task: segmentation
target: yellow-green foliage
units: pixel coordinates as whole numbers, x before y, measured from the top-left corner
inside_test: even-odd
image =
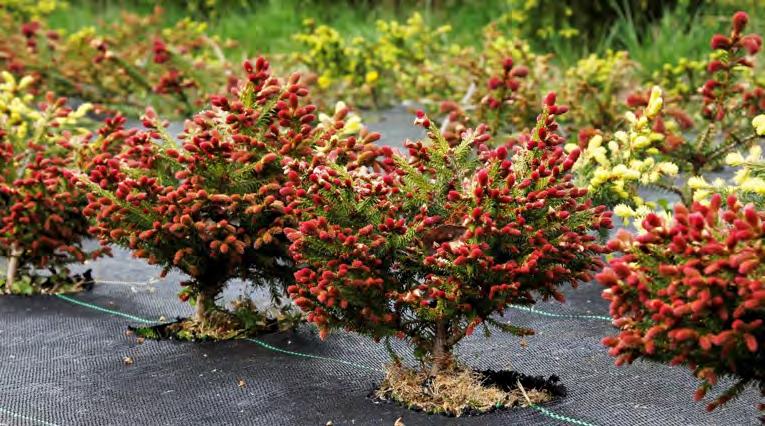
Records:
[[[337,30],[325,25],[314,26],[312,20],[308,20],[305,25],[310,29],[305,33],[296,34],[293,39],[304,44],[308,47],[307,52],[296,55],[296,59],[312,71],[318,74],[316,82],[319,90],[325,93],[330,92],[345,93],[350,98],[357,100],[372,98],[374,104],[379,93],[388,79],[380,80],[380,71],[385,72],[385,61],[391,54],[385,54],[375,55],[368,40],[362,37],[355,37],[349,40],[344,39]]]
[[[550,5],[544,5],[538,0],[507,0],[507,5],[509,12],[504,13],[497,19],[497,23],[504,28],[508,28],[514,37],[533,37],[543,39],[558,37],[570,39],[579,35],[580,31],[569,23],[570,18],[574,16],[574,9],[561,2],[553,12],[541,17],[539,7],[550,7]]]
[[[404,23],[393,21],[378,21],[375,34],[369,37],[357,36],[349,38],[344,37],[335,29],[326,25],[317,25],[310,19],[305,21],[306,31],[295,35],[294,39],[307,47],[307,52],[295,54],[295,60],[317,75],[317,87],[323,93],[341,97],[363,106],[382,106],[390,103],[396,98],[413,92],[412,88],[427,89],[431,83],[422,77],[421,69],[434,69],[433,60],[447,55],[449,47],[444,36],[452,29],[448,26],[430,28],[419,13],[415,13]]]
[[[651,122],[660,113],[663,103],[660,89],[654,86],[648,105],[640,117],[631,112],[624,114],[629,127],[626,131],[616,131],[609,140],[600,135],[593,136],[573,168],[581,184],[587,186],[595,202],[615,207],[615,214],[625,217],[633,216],[636,209],[643,206],[651,208],[656,206],[639,196],[638,189],[641,185],[658,184],[662,179],[677,175],[678,169],[674,163],[659,160],[659,148],[665,136],[651,130]]]
[[[434,28],[430,28],[419,13],[414,13],[404,24],[394,21],[377,21],[377,28],[379,35],[377,46],[381,54],[385,55],[395,79],[395,95],[402,99],[421,100],[437,93],[443,96],[452,96],[456,92],[450,90],[454,85],[450,78],[449,72],[444,68],[444,61],[459,56],[464,49],[456,44],[448,44],[447,38],[452,26],[446,25]]]
[[[705,62],[700,60],[691,60],[687,58],[679,58],[675,64],[665,63],[660,71],[653,72],[652,80],[666,91],[668,97],[673,97],[677,96],[685,100],[697,93],[698,87],[703,83],[705,75]]]
[[[564,80],[561,84],[561,98],[572,106],[569,118],[579,125],[600,128],[608,127],[614,124],[621,115],[621,98],[625,97],[628,90],[635,87],[634,75],[635,65],[630,59],[627,51],[616,51],[608,50],[603,57],[592,54],[578,61],[576,65],[565,72]]]
[[[0,9],[6,10],[12,14],[24,20],[38,19],[51,13],[57,9],[67,7],[67,3],[64,1],[52,0],[3,0],[0,4]]]

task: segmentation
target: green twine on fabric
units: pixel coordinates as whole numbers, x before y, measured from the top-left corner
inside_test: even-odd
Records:
[[[538,310],[532,307],[523,306],[517,305],[510,305],[511,308],[527,312],[549,317],[571,319],[591,319],[612,322],[612,318],[608,316],[585,314],[559,314],[543,311]]]
[[[249,341],[271,351],[304,358],[314,359],[342,364],[365,370],[379,372],[385,372],[381,369],[368,366],[345,360],[309,354],[284,349],[274,346],[259,339],[251,338],[243,339]],[[88,303],[66,295],[56,295],[56,297],[71,303],[105,313],[129,319],[147,324],[156,324],[156,321],[154,321],[129,314]],[[611,321],[610,317],[594,315],[566,315],[556,314],[538,310],[528,307],[513,305],[511,307],[517,309],[549,317],[576,319],[595,319]],[[540,413],[555,420],[565,422],[579,426],[597,426],[591,423],[558,414],[550,410],[540,406],[532,404],[530,407]],[[5,413],[16,417],[34,421],[47,426],[58,426],[54,424],[23,416],[0,408],[0,412]]]

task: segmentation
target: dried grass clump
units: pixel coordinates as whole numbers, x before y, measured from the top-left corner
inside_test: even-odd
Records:
[[[158,326],[139,327],[134,330],[139,336],[155,340],[168,339],[195,341],[214,341],[234,339],[256,334],[260,332],[276,331],[276,322],[255,326],[245,324],[233,314],[222,310],[211,311],[207,321],[202,322],[189,318],[168,324],[162,324]]]
[[[499,408],[506,408],[544,402],[551,399],[550,393],[533,389],[525,390],[525,396],[521,389],[515,388],[509,391],[503,390],[496,386],[485,385],[483,377],[479,373],[462,366],[456,366],[451,369],[442,371],[435,376],[431,376],[430,372],[423,369],[419,370],[408,368],[400,364],[393,363],[387,366],[385,378],[376,392],[378,398],[395,401],[411,409],[421,410],[430,413],[436,413],[457,416],[467,413],[484,413]]]
[[[247,335],[248,331],[234,315],[223,311],[214,311],[209,314],[209,319],[204,322],[195,321],[194,319],[189,318],[173,323],[150,327],[141,327],[136,329],[137,335],[152,339],[156,339],[201,340],[199,341],[214,340],[212,341],[233,339]]]
[[[251,337],[266,333],[293,330],[303,323],[302,313],[294,310],[288,305],[278,307],[272,306],[266,310],[259,310],[257,306],[252,300],[242,297],[232,302],[230,310],[217,307],[209,310],[205,321],[199,321],[194,318],[179,319],[175,322],[144,327],[138,327],[133,330],[140,336],[146,338],[159,340],[164,339],[170,339],[200,341],[215,341]]]

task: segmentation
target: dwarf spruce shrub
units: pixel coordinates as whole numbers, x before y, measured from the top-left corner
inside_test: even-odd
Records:
[[[516,144],[489,148],[491,136],[483,125],[463,133],[458,144],[451,146],[425,114],[419,113],[416,122],[428,131],[427,141],[407,142],[408,157],[384,148],[386,171],[372,172],[364,168],[352,169],[331,163],[317,167],[310,174],[305,194],[293,203],[303,219],[297,228],[287,231],[295,264],[300,267],[288,292],[325,337],[331,329],[341,328],[367,335],[376,340],[402,339],[413,346],[415,356],[435,374],[454,365],[453,348],[480,325],[526,336],[534,332],[496,318],[511,304],[532,305],[538,298],[564,300],[560,286],[589,280],[601,266],[600,255],[604,250],[590,231],[611,227],[611,214],[602,206],[593,206],[586,196],[588,190],[574,186],[570,172],[579,152],[564,153],[555,118],[566,111],[550,94],[546,99],[544,108],[533,131],[522,134]]]
[[[744,206],[731,194],[723,206],[722,196],[714,195],[708,205],[694,203],[690,209],[681,204],[676,205],[672,220],[650,213],[642,223],[643,233],[635,236],[624,230],[608,245],[624,254],[609,261],[609,266],[596,276],[598,281],[607,287],[604,296],[611,301],[611,314],[620,332],[603,340],[618,364],[629,363],[641,358],[690,368],[702,382],[695,396],[700,400],[720,377],[733,376],[737,382],[708,406],[710,410],[736,396],[750,384],[757,386],[765,394],[765,288],[763,281],[763,239],[765,235],[765,213],[750,204]]]
[[[88,222],[82,211],[87,203],[84,193],[71,184],[63,175],[65,170],[73,165],[75,154],[74,146],[89,137],[89,133],[81,127],[83,118],[90,106],[86,104],[75,110],[69,109],[65,99],[49,94],[38,100],[30,93],[33,77],[25,77],[17,81],[10,73],[3,72],[0,87],[0,255],[8,260],[5,273],[0,278],[0,287],[6,293],[30,294],[73,291],[88,283],[84,277],[70,277],[67,265],[95,258],[104,253],[104,249],[89,251],[83,248],[83,241],[87,236]]]
[[[511,56],[506,56],[500,60],[496,55],[512,53],[525,59],[535,61],[536,57],[523,50],[525,45],[516,46],[510,42],[498,43],[504,39],[500,38],[484,43],[485,52],[481,56],[469,55],[471,59],[460,65],[458,71],[466,74],[461,78],[471,81],[461,101],[447,99],[440,104],[440,113],[447,114],[445,121],[441,126],[445,138],[452,144],[457,143],[465,130],[483,123],[488,126],[492,134],[499,139],[522,129],[527,125],[529,114],[533,118],[536,113],[530,114],[532,101],[535,109],[540,101],[534,94],[539,89],[536,72],[525,65],[517,65]]]
[[[211,106],[189,120],[177,140],[171,137],[153,112],[149,111],[143,119],[146,130],[126,130],[113,121],[107,123],[101,138],[90,146],[93,158],[87,167],[88,175],[79,179],[92,191],[85,213],[96,222],[90,230],[103,241],[127,247],[138,257],[163,267],[165,272],[175,268],[189,276],[180,295],[182,300],[193,298],[196,304],[195,326],[203,328],[217,309],[215,299],[230,279],[239,278],[272,288],[275,295],[280,293],[282,285],[291,282],[293,270],[283,229],[295,225],[294,215],[286,200],[299,188],[300,176],[295,170],[285,173],[285,168],[304,169],[324,157],[334,158],[351,169],[375,157],[373,143],[379,135],[362,130],[357,119],[350,119],[348,108],[341,107],[331,116],[317,117],[316,107],[305,102],[308,93],[296,74],[285,80],[273,77],[266,59],[259,58],[253,63],[245,62],[246,79],[236,100],[216,95]],[[112,154],[115,145],[123,147]]]

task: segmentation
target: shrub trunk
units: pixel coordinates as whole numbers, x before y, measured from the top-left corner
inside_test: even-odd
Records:
[[[197,286],[194,320],[196,322],[203,327],[208,324],[211,315],[215,308],[215,300],[217,296],[222,290],[226,282],[217,277],[215,279],[209,280],[205,280],[203,285],[202,281]]]
[[[432,358],[431,375],[435,376],[440,372],[451,367],[453,360],[452,348],[453,346],[450,342],[449,329],[447,324],[445,321],[441,321],[436,325],[435,336],[431,352]]]
[[[11,293],[12,289],[15,279],[19,264],[19,259],[22,253],[22,251],[18,242],[14,242],[11,247],[6,278],[5,287],[5,293]]]

